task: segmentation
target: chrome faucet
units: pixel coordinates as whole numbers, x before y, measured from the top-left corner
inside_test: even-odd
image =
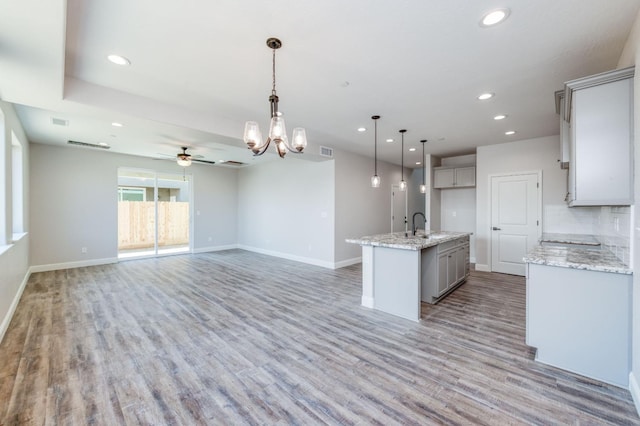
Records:
[[[412,233],[414,237],[416,234],[415,219],[416,215],[420,215],[422,216],[424,220],[425,230],[426,232],[426,226],[427,220],[425,215],[421,212],[416,212],[413,214],[412,221]]]

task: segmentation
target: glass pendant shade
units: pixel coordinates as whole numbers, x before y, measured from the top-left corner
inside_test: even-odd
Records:
[[[282,116],[278,115],[271,118],[269,133],[269,136],[272,141],[285,140],[286,138],[286,129],[284,119]]]
[[[425,194],[426,192],[426,186],[425,184],[421,184],[419,188],[420,189],[420,193]]]
[[[374,175],[371,179],[371,186],[374,188],[379,188],[381,183],[381,180],[379,176],[378,175]]]
[[[307,144],[306,132],[304,128],[298,127],[293,129],[292,138],[293,146],[298,152],[302,152],[306,148]]]
[[[402,180],[401,179],[399,186],[399,190],[402,191],[406,191],[407,185],[406,181]]]
[[[245,124],[244,137],[244,142],[248,145],[249,149],[259,145],[262,143],[262,139],[261,134],[258,123],[254,121],[247,121]]]

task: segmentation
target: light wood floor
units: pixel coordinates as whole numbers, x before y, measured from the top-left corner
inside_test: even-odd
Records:
[[[474,271],[468,282],[436,306],[423,304],[421,323],[414,323],[360,307],[361,265],[334,271],[238,250],[132,261],[117,264],[33,274],[0,349],[0,424],[27,424],[154,424],[304,424],[490,424],[640,424],[628,391],[536,363],[531,350],[524,344],[525,290],[523,278]]]

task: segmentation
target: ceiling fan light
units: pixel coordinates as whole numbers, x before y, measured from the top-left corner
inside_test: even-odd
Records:
[[[191,156],[188,154],[178,154],[177,157],[177,164],[183,167],[187,167],[191,165],[192,163]]]

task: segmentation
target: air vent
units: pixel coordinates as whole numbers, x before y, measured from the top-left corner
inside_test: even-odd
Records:
[[[77,141],[68,140],[68,144],[73,145],[88,147],[92,148],[109,149],[111,149],[109,145],[105,143],[95,144]]]
[[[68,126],[68,120],[64,120],[66,119],[52,117],[51,120],[51,121],[53,125],[64,126]]]
[[[328,147],[320,146],[320,155],[326,157],[332,158],[333,156],[333,149]]]
[[[222,164],[234,166],[242,166],[246,164],[241,162],[230,160],[228,161],[226,161],[223,163]]]

